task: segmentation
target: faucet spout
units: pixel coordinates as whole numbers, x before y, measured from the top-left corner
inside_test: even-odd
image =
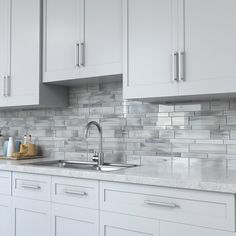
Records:
[[[91,126],[95,126],[97,129],[99,133],[99,151],[98,156],[95,156],[94,159],[95,160],[98,162],[98,167],[102,166],[104,164],[104,160],[103,145],[103,141],[102,128],[96,121],[92,121],[88,123],[85,128],[85,133],[84,135],[86,139],[88,138],[89,128],[90,130]]]

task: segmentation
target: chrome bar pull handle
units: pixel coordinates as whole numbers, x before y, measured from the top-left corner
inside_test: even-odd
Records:
[[[67,194],[81,196],[86,196],[89,194],[87,193],[82,191],[70,190],[65,190],[64,192]]]
[[[80,43],[81,48],[80,53],[81,51],[81,62],[80,66],[83,66],[84,68],[85,64],[85,43],[83,42],[84,43]]]
[[[39,190],[42,188],[38,185],[32,185],[26,184],[22,184],[22,188],[26,189]]]
[[[75,55],[76,59],[76,67],[80,67],[80,43],[76,43],[76,51]]]
[[[2,96],[5,97],[6,95],[5,90],[6,84],[5,86],[6,80],[6,76],[3,76],[2,81]]]
[[[171,208],[176,208],[179,206],[174,203],[170,203],[160,202],[147,200],[146,199],[145,204],[149,205],[162,207]]]
[[[173,80],[177,82],[179,81],[179,53],[177,52],[173,52]]]
[[[6,76],[6,89],[5,96],[9,97],[11,94],[10,92],[11,88],[11,77],[10,76]]]
[[[185,52],[179,52],[179,80],[184,81],[185,81]]]

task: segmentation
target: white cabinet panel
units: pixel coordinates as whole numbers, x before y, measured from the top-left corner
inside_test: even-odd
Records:
[[[234,0],[151,0],[124,0],[125,5],[124,18],[124,97],[128,99],[147,99],[173,101],[190,99],[196,97],[201,98],[214,97],[218,97],[223,94],[235,95],[236,79],[236,68],[234,64],[236,52],[236,45],[235,47],[236,35],[235,28],[236,16],[235,12],[236,4]],[[172,58],[175,51],[178,54],[176,58]],[[176,77],[176,81],[172,80]]]
[[[76,207],[56,204],[53,204],[52,209],[52,235],[55,236],[76,236],[80,235],[93,236],[97,236],[99,235],[98,216],[99,214],[97,210],[93,210]]]
[[[13,173],[13,184],[12,188],[13,196],[21,197],[25,198],[29,198],[38,200],[49,201],[51,200],[51,177],[49,176],[32,174],[22,173]]]
[[[177,82],[173,80],[173,61],[174,53],[177,49],[177,0],[125,0],[124,5],[125,11],[124,15],[125,27],[125,33],[124,70],[124,98],[142,98],[165,97],[178,95],[178,86]]]
[[[42,71],[41,70],[41,49],[42,7],[42,0],[24,0],[20,1],[16,0],[0,0],[0,83],[0,108],[8,108],[32,106],[38,107],[39,106],[45,107],[52,106],[67,106],[67,89],[60,87],[42,85],[41,80]]]
[[[235,236],[236,234],[234,233],[224,231],[220,231],[211,229],[203,228],[192,226],[185,225],[172,223],[168,222],[160,222],[160,236]]]
[[[123,38],[122,27],[123,27],[122,20],[122,0],[85,0],[85,8],[84,19],[85,25],[83,33],[81,40],[85,44],[84,53],[84,65],[79,69],[81,70],[80,77],[84,78],[89,77],[108,75],[118,74],[122,74],[122,42]]]
[[[77,50],[79,50],[76,45],[79,41],[82,24],[80,24],[82,21],[82,15],[84,0],[44,0],[44,25],[45,29],[44,36],[44,44],[45,42],[44,51],[44,82],[59,80],[73,79],[79,77],[79,71],[76,62]]]
[[[43,82],[54,82],[110,75],[122,74],[122,0],[48,0],[44,0],[44,75]]]
[[[48,203],[40,201],[17,198],[13,198],[13,224],[14,236],[50,236],[50,203]]]
[[[5,171],[0,171],[0,194],[3,195],[9,195],[10,197],[11,193],[11,172]]]
[[[20,105],[26,103],[30,98],[33,105],[39,103],[39,96],[40,72],[40,27],[40,0],[11,0],[11,9],[12,13],[11,22],[11,74],[9,84],[9,96],[7,100],[7,105]]]
[[[8,0],[0,0],[0,53],[0,102],[0,106],[5,106],[6,100],[4,96],[3,92],[4,77],[9,75],[10,73],[10,22],[10,1]]]
[[[155,187],[138,185],[117,183],[101,182],[100,187],[100,206],[102,210],[116,212],[161,220],[171,221],[200,226],[231,231],[235,231],[235,196],[232,194],[214,193],[180,189]]]
[[[11,222],[11,199],[10,197],[2,196],[0,194],[0,235],[3,236],[11,236],[11,231],[12,227]]]
[[[236,69],[235,65],[236,45],[236,33],[235,29],[236,15],[235,11],[236,7],[236,3],[235,0],[181,0],[180,3],[182,4],[183,26],[180,26],[181,31],[180,40],[180,50],[185,52],[186,57],[185,62],[185,82],[180,83],[180,95],[193,95],[206,94],[229,93],[235,92],[236,82]]]
[[[100,227],[101,233],[100,231],[100,236],[154,236],[159,236],[159,222],[151,219],[139,218],[139,217],[117,214],[106,212],[101,212],[100,215]]]
[[[52,201],[58,203],[73,205],[88,208],[98,209],[99,207],[99,198],[98,200],[99,188],[98,181],[94,180],[86,180],[73,178],[57,177],[53,177],[52,180]]]

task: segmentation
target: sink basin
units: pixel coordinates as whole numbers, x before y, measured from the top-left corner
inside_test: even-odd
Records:
[[[29,165],[40,166],[50,167],[67,168],[77,169],[82,170],[86,170],[99,171],[104,172],[115,171],[128,168],[136,167],[138,165],[124,164],[118,164],[106,163],[102,166],[99,169],[95,162],[88,162],[72,161],[58,160],[54,160],[56,161],[51,161],[37,162],[29,164]]]

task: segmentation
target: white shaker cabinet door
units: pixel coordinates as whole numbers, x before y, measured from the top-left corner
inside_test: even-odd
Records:
[[[0,196],[0,235],[3,236],[11,236],[11,231],[12,227],[11,222],[11,198],[8,196]]]
[[[123,0],[85,0],[84,22],[84,26],[82,35],[81,40],[84,44],[81,48],[81,58],[82,64],[80,70],[80,78],[84,78],[109,75],[122,74],[122,58],[123,22],[122,18],[123,8]]]
[[[129,216],[125,215],[106,212],[101,212],[100,215],[100,236],[159,236],[159,222],[155,220],[145,218],[141,218],[133,216]]]
[[[12,208],[13,212],[13,231],[14,231],[13,235],[16,236],[50,236],[50,203],[36,200],[32,200],[20,198],[14,198],[13,200],[13,204]]]
[[[177,0],[124,0],[124,49],[124,97],[128,99],[137,98],[147,98],[170,97],[178,95],[178,84],[174,79],[177,75],[177,68],[173,69],[177,62],[177,54],[175,54],[178,47],[177,42]],[[176,55],[174,60],[174,54]]]
[[[4,88],[6,76],[10,75],[10,0],[0,0],[0,106],[5,106],[6,102],[6,98],[4,96],[4,92],[5,94]]]
[[[56,204],[52,204],[52,236],[98,236],[99,234],[99,223],[98,217],[99,215],[98,210],[95,210],[70,206]]]
[[[79,76],[79,50],[80,30],[83,26],[83,22],[84,0],[44,0],[44,75],[43,81],[45,82],[66,80],[78,78]]]
[[[31,105],[39,104],[39,96],[40,74],[40,34],[41,0],[11,0],[11,74],[7,82],[8,86],[7,87],[8,92],[7,103],[8,106],[17,106],[29,104],[29,100]]]
[[[236,48],[236,0],[180,0],[180,13],[181,11],[183,25],[180,25],[180,51],[185,51],[185,82],[180,82],[180,95],[193,95],[227,93],[235,92],[236,84],[236,68],[235,64]]]
[[[167,222],[160,222],[160,236],[235,236],[235,233],[211,229],[192,226],[179,224]]]

